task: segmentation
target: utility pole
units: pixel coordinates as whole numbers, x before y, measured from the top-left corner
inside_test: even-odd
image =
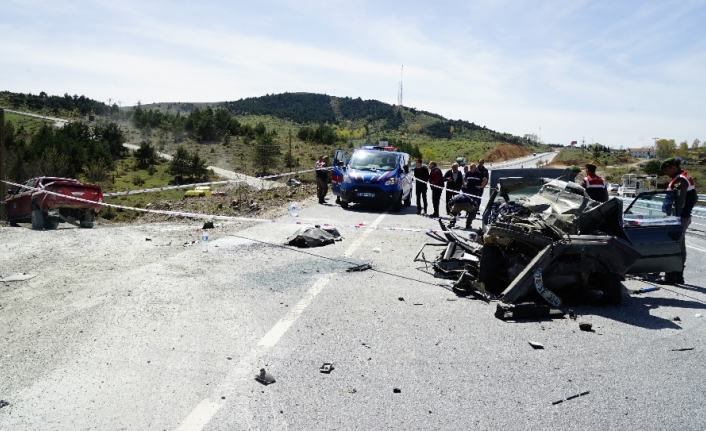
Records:
[[[582,154],[586,153],[585,152],[585,137],[583,137],[582,140]]]
[[[0,107],[0,180],[4,181],[6,178],[5,166],[6,164],[5,141],[5,124],[4,109]],[[5,183],[0,181],[0,199],[5,199],[6,193],[7,188]],[[0,220],[5,220],[6,216],[6,205],[0,205]]]

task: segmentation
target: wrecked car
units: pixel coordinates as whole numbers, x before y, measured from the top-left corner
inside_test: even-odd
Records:
[[[580,185],[567,181],[561,170],[554,170],[558,178],[502,177],[502,170],[494,171],[496,188],[492,189],[482,219],[482,229],[472,235],[477,241],[465,240],[442,225],[443,235],[433,235],[447,247],[433,263],[436,274],[449,278],[456,278],[455,288],[477,290],[490,293],[505,303],[515,303],[540,296],[552,305],[559,306],[562,299],[579,298],[588,291],[600,292],[597,296],[603,304],[620,304],[622,297],[621,275],[626,274],[680,270],[682,263],[680,243],[682,235],[678,217],[671,217],[657,210],[662,201],[656,192],[640,195],[623,210],[623,200],[611,199],[603,203],[591,200]]]

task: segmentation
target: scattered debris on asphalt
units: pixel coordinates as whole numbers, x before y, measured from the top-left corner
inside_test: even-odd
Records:
[[[587,395],[591,392],[590,391],[586,391],[581,393],[567,397],[566,399],[562,399],[557,401],[552,402],[552,405],[556,405],[565,402],[563,401],[568,401],[573,399]]]
[[[399,388],[393,388],[393,393],[401,393],[401,389]]]
[[[636,290],[632,290],[631,293],[636,294],[638,294],[650,292],[659,290],[661,288],[654,286],[649,286]]]
[[[370,269],[372,269],[372,265],[368,263],[364,263],[366,264],[357,265],[357,266],[350,267],[345,271],[348,272],[355,272],[364,271]]]
[[[205,222],[202,228],[203,229],[214,229],[214,225],[213,221],[208,221],[206,222]]]
[[[324,246],[342,240],[342,238],[339,232],[336,228],[326,228],[308,227],[306,228],[301,228],[287,239],[287,244],[302,248],[307,247],[313,247]]]
[[[378,247],[374,247],[376,248],[373,248],[373,252],[378,253],[382,252],[380,251],[382,250]]]
[[[36,274],[24,273],[16,273],[18,274],[13,274],[8,276],[4,278],[0,278],[0,282],[5,282],[5,283],[9,282],[22,281],[30,279],[36,277]]]
[[[293,178],[291,178],[286,181],[286,185],[294,187],[302,185],[301,184],[301,182]]]
[[[406,300],[402,297],[398,297],[398,301],[404,301]]]
[[[358,391],[354,388],[349,388],[348,391],[348,393],[353,394],[354,394]]]
[[[265,368],[261,368],[259,375],[255,375],[255,379],[259,382],[266,386],[267,385],[271,384],[276,382],[276,381],[273,375],[266,371]]]
[[[540,343],[532,341],[527,342],[534,348],[532,349],[544,349],[544,345]]]
[[[4,400],[0,400],[0,408],[3,408],[9,405],[10,405],[10,403]]]
[[[696,313],[694,317],[696,318],[700,318],[702,315],[700,313]]]
[[[576,320],[577,318],[577,316],[574,310],[570,309],[568,310],[569,318],[572,320]]]
[[[687,348],[683,348],[671,349],[671,351],[690,351],[696,349],[693,347],[689,347]]]
[[[580,330],[583,331],[588,332],[592,332],[592,324],[587,322],[580,322],[579,325]]]
[[[676,321],[681,321],[680,317],[679,316],[675,316],[671,318],[673,319],[671,320]]]
[[[144,241],[152,241],[152,239],[148,237],[144,239],[146,240]]]
[[[192,240],[194,241],[184,243],[183,245],[184,247],[188,247],[193,245],[197,243],[197,241],[196,240]]]
[[[319,369],[320,372],[323,373],[329,374],[334,368],[333,363],[331,363],[325,362],[327,363],[323,363],[323,364]]]
[[[534,319],[543,319],[548,318],[550,319],[563,318],[565,313],[559,309],[552,308],[548,305],[544,304],[527,303],[515,304],[506,304],[501,302],[497,304],[495,315],[498,319],[505,320]]]

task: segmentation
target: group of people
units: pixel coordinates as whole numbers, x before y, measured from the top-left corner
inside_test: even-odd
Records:
[[[430,217],[439,217],[439,209],[442,192],[446,188],[446,214],[453,216],[452,220],[463,211],[468,215],[466,227],[469,227],[477,212],[483,191],[488,181],[488,171],[484,164],[484,160],[480,159],[477,164],[473,163],[464,167],[462,173],[457,162],[444,174],[435,161],[430,161],[429,166],[424,165],[421,159],[417,159],[414,171],[416,182],[415,188],[418,214],[427,214],[428,207],[427,200],[427,184],[431,185],[433,212]]]

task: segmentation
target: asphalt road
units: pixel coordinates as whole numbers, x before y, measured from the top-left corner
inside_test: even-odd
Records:
[[[633,280],[626,281],[622,307],[575,307],[579,320],[593,323],[594,332],[581,332],[573,319],[505,323],[493,317],[495,303],[457,297],[411,260],[428,237],[420,233],[352,228],[359,223],[380,227],[436,228],[436,221],[417,215],[414,205],[397,213],[354,205],[346,212],[329,199],[328,204],[303,207],[297,220],[339,224],[344,240],[335,244],[305,251],[279,246],[298,228],[285,217],[276,223],[225,224],[214,229],[209,253],[182,244],[197,238],[195,222],[116,226],[36,232],[23,228],[0,228],[0,275],[33,271],[37,278],[0,285],[0,398],[11,404],[0,409],[0,430],[101,430],[376,429],[649,430],[706,428],[704,376],[706,300],[706,238],[688,235],[689,257],[685,277],[688,284],[639,295],[627,292],[649,284]],[[277,382],[266,387],[253,379],[262,367],[273,374]],[[347,273],[348,266],[369,261],[377,271]],[[318,372],[324,362],[335,363],[330,375]],[[534,350],[527,341],[543,343],[544,350]]]

